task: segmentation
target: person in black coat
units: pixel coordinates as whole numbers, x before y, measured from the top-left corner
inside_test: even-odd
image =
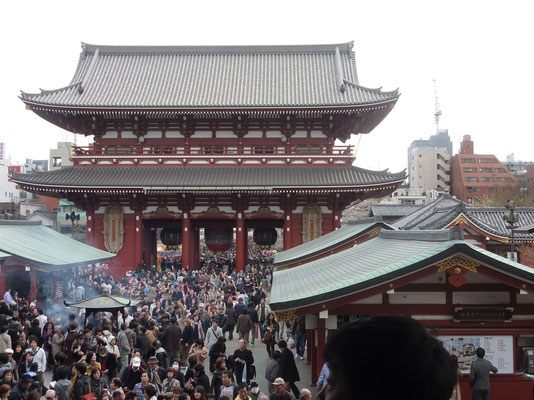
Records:
[[[233,356],[233,360],[235,364],[235,375],[237,384],[242,382],[244,369],[246,364],[247,372],[247,386],[249,383],[251,378],[252,366],[254,362],[253,354],[250,350],[246,348],[246,344],[244,340],[240,339],[238,344],[239,348],[234,352]]]
[[[112,353],[108,352],[105,346],[100,346],[98,351],[97,360],[101,365],[102,369],[102,373],[105,374],[109,381],[110,381],[117,376],[117,372],[118,362],[117,357]]]
[[[217,338],[217,342],[213,344],[209,352],[209,368],[210,372],[214,372],[215,368],[215,364],[218,358],[221,357],[226,357],[226,347],[225,342],[226,340],[224,336],[221,336]]]
[[[300,393],[295,383],[300,380],[299,372],[296,366],[294,356],[291,350],[288,349],[286,341],[280,340],[278,343],[281,353],[279,361],[279,371],[278,375],[284,379],[288,383],[290,388],[293,392],[296,398],[300,398]]]

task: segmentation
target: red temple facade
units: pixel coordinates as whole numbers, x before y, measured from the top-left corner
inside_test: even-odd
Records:
[[[32,94],[23,92],[21,97],[27,108],[49,122],[69,131],[91,137],[93,142],[87,147],[74,148],[73,167],[34,175],[13,174],[11,178],[27,191],[72,201],[87,212],[87,243],[116,254],[111,264],[113,273],[119,275],[143,262],[153,262],[156,252],[158,228],[167,228],[176,233],[182,245],[182,266],[199,266],[199,233],[201,228],[225,246],[230,231],[235,233],[237,269],[242,269],[247,263],[247,230],[283,228],[284,249],[294,247],[340,227],[341,211],[351,203],[392,193],[405,179],[405,172],[371,171],[352,166],[355,159],[352,146],[343,144],[351,135],[371,132],[393,108],[399,96],[398,91],[386,92],[361,86],[358,81],[352,43],[330,45],[276,46],[102,46],[83,44],[79,63],[71,83],[63,88]]]

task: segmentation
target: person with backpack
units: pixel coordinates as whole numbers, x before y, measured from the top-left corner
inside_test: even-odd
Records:
[[[53,388],[55,390],[58,400],[70,400],[71,396],[72,386],[71,380],[67,379],[69,375],[69,369],[66,365],[61,365],[57,370],[57,380]]]
[[[90,393],[91,389],[89,377],[86,374],[86,367],[85,363],[80,362],[75,365],[74,369],[76,376],[74,383],[72,400],[83,400],[83,396]]]

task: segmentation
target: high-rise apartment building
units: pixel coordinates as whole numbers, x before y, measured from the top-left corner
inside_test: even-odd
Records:
[[[453,156],[451,160],[451,193],[461,200],[470,203],[480,202],[486,196],[499,196],[505,198],[512,198],[518,194],[519,190],[519,186],[515,178],[493,154],[474,154],[474,143],[471,139],[471,135],[464,135],[459,154]]]
[[[450,159],[452,152],[452,143],[448,135],[448,130],[439,130],[436,135],[432,135],[428,140],[414,140],[408,149],[408,164],[409,184],[410,188],[429,190],[448,191],[450,187]]]

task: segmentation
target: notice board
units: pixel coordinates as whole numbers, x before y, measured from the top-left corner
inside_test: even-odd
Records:
[[[470,371],[471,364],[476,358],[475,350],[479,347],[485,348],[486,353],[485,358],[498,368],[498,373],[514,374],[514,355],[513,338],[511,335],[489,336],[484,336],[470,335],[468,336],[438,336],[438,340],[442,341],[449,353],[457,356],[462,373],[468,374]]]

